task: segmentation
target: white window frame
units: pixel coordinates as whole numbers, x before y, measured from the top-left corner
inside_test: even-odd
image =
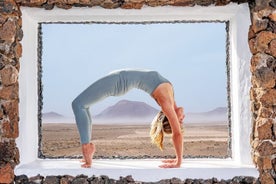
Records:
[[[251,55],[248,44],[248,31],[250,23],[250,14],[248,4],[236,4],[232,3],[225,6],[213,6],[203,7],[199,6],[191,7],[174,7],[170,6],[160,7],[144,7],[140,10],[110,9],[104,9],[100,7],[82,8],[75,7],[69,10],[55,8],[52,10],[47,10],[36,8],[21,7],[22,15],[22,27],[24,35],[22,42],[23,52],[20,63],[19,84],[20,85],[19,94],[20,101],[19,108],[19,114],[20,118],[19,127],[20,134],[17,143],[20,153],[20,163],[15,170],[15,174],[26,174],[30,176],[34,176],[38,174],[45,175],[56,175],[69,174],[73,175],[82,174],[92,175],[92,173],[97,175],[107,175],[116,179],[120,176],[128,175],[132,175],[134,179],[145,181],[157,181],[161,179],[176,177],[184,179],[187,178],[210,178],[214,177],[228,179],[238,175],[246,175],[258,177],[258,173],[252,162],[250,140],[252,114],[250,110],[250,103],[249,92],[251,84],[250,61]],[[51,160],[38,158],[38,86],[38,69],[37,65],[38,37],[38,25],[42,22],[60,22],[145,22],[192,21],[229,21],[229,54],[231,114],[231,158],[223,159],[216,159],[212,158],[204,159],[184,159],[183,163],[181,168],[172,170],[168,172],[157,167],[160,160],[153,159],[149,160],[94,160],[93,172],[89,169],[80,169],[79,164],[75,159],[61,159]],[[148,176],[147,172],[154,172]]]

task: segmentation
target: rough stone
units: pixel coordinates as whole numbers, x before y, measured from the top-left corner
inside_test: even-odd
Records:
[[[244,183],[249,184],[257,184],[257,179],[253,177],[247,176],[249,177],[245,177],[243,180]]]
[[[275,85],[276,73],[273,71],[274,70],[267,67],[262,67],[258,69],[257,69],[253,74],[255,81],[257,85],[257,87],[261,88],[265,88],[269,89],[270,88],[274,88]]]
[[[23,37],[24,33],[23,35],[23,30],[20,28],[18,28],[16,33],[16,37],[18,41],[21,41]]]
[[[19,184],[28,183],[29,180],[27,175],[18,175],[20,176],[15,176],[14,180],[15,184]]]
[[[141,9],[143,5],[145,2],[145,0],[138,0],[132,1],[134,0],[125,0],[121,7],[125,9]]]
[[[66,4],[68,2],[65,0],[48,0],[47,3],[47,4],[54,5]],[[72,6],[71,4],[70,6]]]
[[[276,117],[275,119],[274,117],[272,130],[273,134],[273,139],[271,140],[275,141],[276,139]]]
[[[18,150],[16,147],[15,141],[11,141],[9,142],[0,142],[0,168],[3,164],[4,165],[7,163],[11,163],[11,165],[13,169],[15,165],[13,164],[17,164],[19,163],[19,159]]]
[[[275,39],[271,41],[269,47],[270,52],[272,56],[276,57],[276,39]]]
[[[267,19],[260,18],[258,15],[258,13],[253,13],[252,28],[255,33],[257,33],[261,31],[266,29],[268,25],[269,20]]]
[[[8,65],[6,64],[12,62],[10,61],[12,60],[5,55],[0,53],[0,70],[1,70],[6,66],[4,65]]]
[[[271,119],[264,118],[260,118],[259,122],[258,120],[257,123],[257,131],[258,135],[257,133],[259,139],[261,140],[268,139],[272,139],[272,132],[273,120]]]
[[[270,20],[275,21],[276,23],[276,12],[273,13],[269,15]]]
[[[260,11],[264,9],[270,9],[270,4],[268,4],[272,1],[270,0],[255,0],[255,8],[254,6],[255,11]]]
[[[272,165],[275,172],[276,170],[276,159],[275,157],[272,161]]]
[[[87,6],[91,5],[91,1],[89,0],[80,0],[79,4],[86,6],[87,4]]]
[[[4,1],[0,1],[0,13],[7,14],[11,14],[19,10],[18,9],[16,2],[15,4],[15,1],[11,0],[10,0],[6,0]]]
[[[188,178],[184,180],[184,183],[187,184],[192,184],[193,183],[193,179],[189,178]]]
[[[269,18],[267,17],[273,13],[273,8],[270,7],[270,8],[263,9],[259,11],[257,11],[259,17],[267,19]],[[269,22],[271,22],[270,20]]]
[[[250,50],[252,54],[257,54],[258,52],[256,46],[256,40],[257,39],[253,38],[248,41],[249,47]]]
[[[19,42],[18,41],[15,45],[14,50],[15,51],[14,54],[15,58],[19,59],[22,55],[22,44]]]
[[[42,9],[43,8],[46,10],[51,10],[56,6],[54,4],[50,4],[46,3],[42,5]]]
[[[175,177],[171,179],[170,182],[172,184],[182,184],[183,183],[181,179],[177,178],[175,178]],[[206,184],[207,184],[207,183],[206,182]]]
[[[252,78],[256,84],[258,88],[265,88],[269,89],[270,88],[274,88],[276,80],[276,73],[273,72],[273,70],[266,67],[262,67],[260,68],[255,70],[255,71]]]
[[[67,3],[72,5],[75,4],[79,4],[80,2],[80,0],[67,0]]]
[[[238,184],[243,182],[244,177],[242,176],[236,176],[232,179],[232,183],[237,183]]]
[[[11,43],[14,42],[16,34],[16,27],[17,29],[16,23],[14,19],[10,18],[11,19],[7,19],[9,20],[5,22],[0,30],[0,40],[3,40]]]
[[[254,55],[253,55],[251,59],[251,72],[253,73],[258,69],[263,68],[261,67],[265,67],[269,66],[267,64],[275,62],[275,59],[271,56],[267,54],[263,53],[258,53]]]
[[[0,125],[1,123],[1,119],[2,121],[4,117],[4,113],[2,107],[0,107]],[[0,98],[1,98],[1,97],[0,96]]]
[[[267,107],[268,106],[276,105],[276,89],[270,89],[265,92],[264,93],[260,98],[260,102],[264,105],[263,106]]]
[[[43,184],[59,184],[60,183],[60,179],[56,176],[46,176],[45,180],[44,180]]]
[[[267,31],[269,31],[273,33],[276,33],[276,22],[273,21],[269,21],[268,24]]]
[[[270,173],[266,172],[262,173],[260,176],[260,180],[262,184],[275,184],[274,180]]]
[[[174,6],[195,6],[195,4],[194,0],[172,0],[170,4]]]
[[[159,181],[158,182],[158,183],[163,184],[170,184],[171,182],[171,180],[169,179],[163,179]]]
[[[44,177],[38,174],[39,175],[31,177],[27,180],[31,183],[35,183],[38,184],[43,183]]]
[[[74,178],[75,177],[68,175],[63,176],[60,180],[60,184],[71,184]]]
[[[1,43],[0,41],[0,53],[6,54],[10,54],[8,53],[10,52],[12,43],[5,42]]]
[[[6,183],[9,184],[7,183],[12,183],[14,179],[14,173],[13,169],[9,163],[5,164],[4,166],[0,166],[0,183],[4,183],[2,184]]]
[[[24,5],[32,7],[38,7],[42,5],[48,1],[46,0],[21,0],[21,4]]]
[[[6,121],[2,122],[2,137],[9,138],[17,138],[18,136],[18,124],[16,123],[10,123],[9,121],[5,120]]]
[[[123,0],[104,0],[101,4],[100,6],[107,9],[113,9],[118,8],[123,4]]]
[[[268,140],[264,140],[266,141],[262,141],[257,147],[256,150],[259,154],[260,156],[269,157],[269,156],[274,154],[276,153],[276,149],[274,148],[272,143]]]
[[[18,84],[14,84],[16,85],[9,86],[5,86],[0,89],[0,99],[5,100],[13,100],[18,98],[19,93]]]
[[[270,2],[270,6],[274,8],[276,8],[276,1],[274,0]]]
[[[268,60],[267,61],[266,65],[267,63],[267,67],[271,68],[276,74],[276,59],[271,59],[273,60],[270,59]]]
[[[89,183],[86,178],[75,178],[72,180],[72,184],[89,184]]]
[[[91,5],[89,6],[99,6],[105,1],[103,0],[93,0],[92,2],[91,0]]]
[[[101,182],[101,180],[97,177],[90,177],[92,178],[88,178],[88,180],[90,183],[90,184],[94,183],[92,184],[96,183],[94,184],[100,184]]]
[[[253,39],[251,38],[255,38],[256,35],[254,31],[253,32],[253,27],[254,26],[250,25],[248,33],[248,40]]]
[[[228,0],[216,0],[215,2],[215,6],[224,6],[230,3],[232,1]]]
[[[87,179],[87,182],[88,180],[90,184],[99,184],[104,183],[115,184],[126,183],[127,181],[121,179],[124,177],[120,177],[120,179],[116,181],[113,179],[111,179],[107,176],[103,176],[103,175],[99,177],[93,176]]]
[[[256,38],[256,45],[257,51],[262,52],[263,52],[267,51],[269,44],[273,39],[276,39],[276,34],[268,31],[263,31],[259,33]]]
[[[2,103],[2,105],[4,113],[12,123],[18,123],[18,117],[19,113],[18,100],[13,100],[9,101]]]
[[[272,162],[270,157],[265,157],[261,158],[263,157],[258,157],[257,162],[258,169],[259,168],[263,170],[273,169],[272,168]]]
[[[8,86],[16,83],[18,79],[18,72],[16,68],[14,66],[8,65],[9,66],[5,66],[0,72],[0,75],[2,80],[2,84],[5,86]]]
[[[197,5],[204,6],[208,6],[214,3],[214,0],[195,0],[195,4]]]
[[[260,107],[258,114],[259,117],[262,118],[274,118],[273,115],[273,109],[270,108]]]
[[[65,9],[67,10],[72,8],[72,5],[64,3],[56,3],[56,5],[58,8]]]

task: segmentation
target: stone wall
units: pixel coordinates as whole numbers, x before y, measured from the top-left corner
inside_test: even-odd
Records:
[[[28,178],[26,175],[15,176],[14,183],[17,184],[33,183],[50,184],[214,184],[236,184],[240,183],[245,184],[259,184],[260,182],[259,180],[253,177],[237,176],[231,179],[225,180],[224,179],[220,180],[216,178],[205,179],[195,179],[187,178],[184,180],[182,180],[178,178],[171,178],[158,181],[154,182],[150,182],[136,181],[132,176],[120,177],[120,178],[116,180],[104,175],[98,176],[94,176],[89,177],[85,175],[79,175],[75,177],[69,175],[59,176],[48,176],[44,177],[39,175]]]
[[[260,177],[261,183],[275,183],[276,175],[276,119],[276,88],[275,84],[276,78],[276,28],[276,12],[274,12],[276,5],[276,0],[176,0],[0,0],[0,183],[11,183],[14,178],[14,168],[19,162],[19,153],[15,141],[19,134],[18,126],[19,118],[18,114],[19,92],[18,76],[19,68],[19,58],[21,57],[22,49],[20,42],[23,36],[21,28],[22,19],[21,18],[20,6],[39,7],[49,10],[56,6],[64,9],[68,9],[74,6],[86,6],[90,7],[95,6],[100,6],[104,8],[140,9],[144,6],[196,6],[194,5],[207,6],[211,5],[222,6],[231,3],[244,3],[249,2],[251,13],[252,24],[249,30],[249,46],[252,53],[251,65],[252,79],[252,86],[250,94],[252,103],[252,112],[253,116],[251,141],[252,147],[252,157],[260,172]]]
[[[253,126],[251,139],[253,158],[260,172],[260,181],[263,183],[275,183],[276,173],[276,131],[276,59],[275,61],[276,53],[276,14],[275,9],[276,5],[276,1],[269,0],[267,1],[257,1],[251,5],[251,12],[252,24],[250,28],[248,37],[250,49],[253,55],[251,61],[252,82],[251,95],[253,118]]]
[[[18,105],[19,101],[18,92],[18,86],[19,58],[21,57],[22,49],[20,42],[23,36],[21,28],[21,13],[19,8],[17,4],[12,0],[6,1],[0,1],[0,183],[10,183],[13,179],[14,172],[13,171],[14,167],[19,163],[19,154],[18,150],[16,146],[15,140],[18,136],[18,123],[19,119],[18,112]]]
[[[98,6],[109,9],[119,8],[128,9],[140,9],[144,5],[153,7],[158,6],[164,6],[168,5],[173,6],[196,6],[194,5],[206,6],[213,5],[220,6],[229,4],[231,2],[237,3],[241,3],[248,2],[248,0],[15,0],[18,4],[22,6],[37,7],[41,7],[49,10],[52,9],[56,6],[60,8],[67,9],[69,9],[74,6],[80,7],[85,6],[91,7],[94,6]]]

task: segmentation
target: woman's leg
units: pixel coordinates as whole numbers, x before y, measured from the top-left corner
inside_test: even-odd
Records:
[[[82,150],[85,163],[81,166],[86,168],[91,167],[92,163],[92,159],[95,151],[95,145],[91,143],[90,144],[92,129],[92,121],[91,116],[89,111],[89,107],[99,101],[107,97],[116,95],[117,87],[118,87],[117,83],[120,81],[119,76],[113,74],[103,78],[97,81],[90,86],[77,97],[72,103],[72,107],[79,132],[82,145]]]
[[[77,126],[80,136],[81,143],[84,144],[89,143],[91,139],[92,126],[92,122],[89,110],[89,107],[86,107],[84,103],[81,101],[83,101],[82,99],[86,97],[81,95],[80,94],[72,103],[72,108],[74,113]]]
[[[118,75],[112,74],[100,79],[91,85],[85,90],[77,97],[76,97],[72,103],[72,107],[79,132],[81,141],[82,144],[89,143],[91,139],[92,123],[92,121],[89,109],[92,105],[104,99],[109,96],[116,96],[117,92],[118,92],[117,85],[118,81],[120,80]]]

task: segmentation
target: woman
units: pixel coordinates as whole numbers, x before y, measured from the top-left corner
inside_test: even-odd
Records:
[[[72,106],[81,140],[83,157],[84,157],[84,164],[81,166],[85,168],[91,167],[92,163],[92,159],[95,152],[95,145],[91,142],[92,120],[89,111],[89,107],[99,101],[111,96],[119,96],[124,94],[133,88],[141,89],[153,97],[159,105],[164,114],[168,118],[172,131],[172,138],[175,150],[176,159],[163,160],[164,164],[159,166],[163,168],[175,168],[181,166],[183,151],[183,138],[180,126],[183,119],[184,119],[183,108],[176,105],[174,98],[174,94],[172,85],[168,80],[163,77],[156,71],[142,70],[118,70],[98,80],[92,84],[85,90],[72,102]]]

